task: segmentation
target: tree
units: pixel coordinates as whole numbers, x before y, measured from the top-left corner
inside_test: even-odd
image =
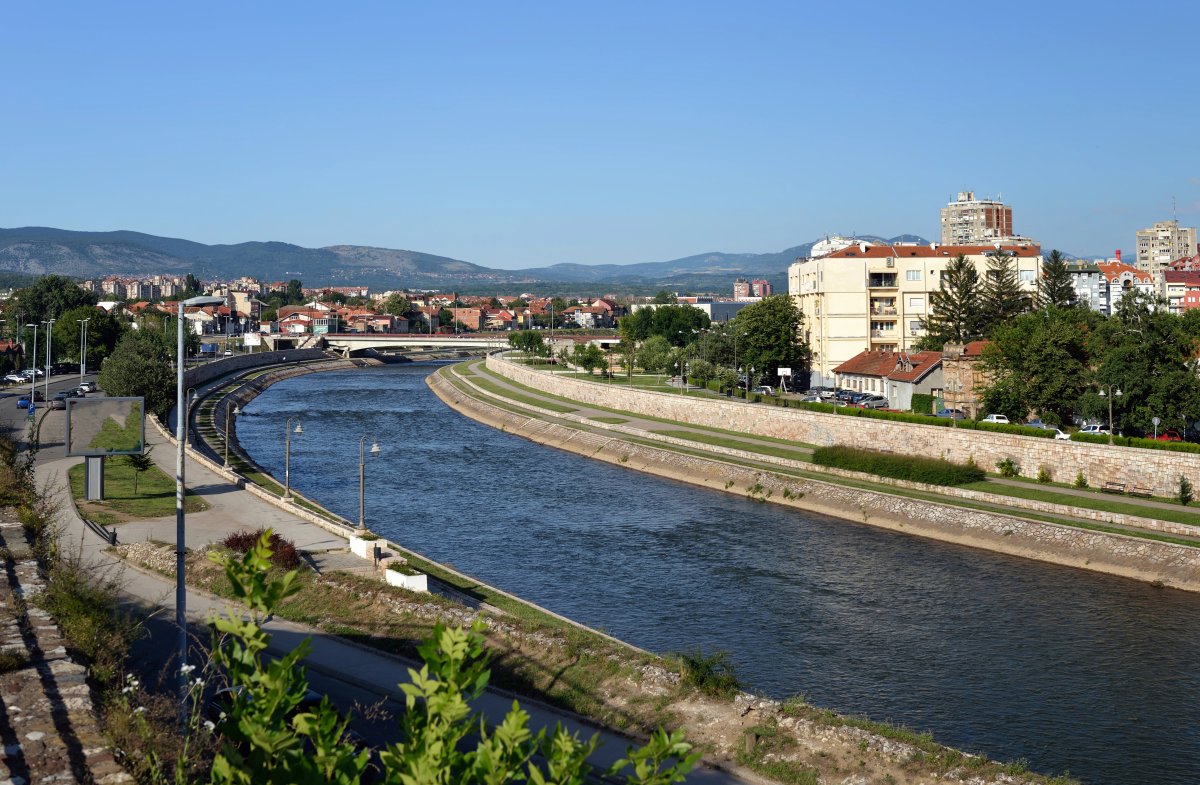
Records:
[[[975,267],[963,254],[959,254],[948,263],[941,277],[939,289],[930,294],[928,315],[920,322],[926,334],[917,345],[925,350],[939,350],[947,343],[965,344],[982,336],[982,321],[979,274]]]
[[[688,364],[690,376],[698,380],[701,386],[707,386],[708,382],[717,376],[717,368],[709,361],[702,359],[695,359]]]
[[[395,316],[408,319],[416,310],[411,301],[403,295],[398,293],[393,293],[384,302],[382,308],[383,312]]]
[[[194,274],[188,273],[185,279],[185,283],[184,290],[178,294],[177,299],[184,300],[199,295],[203,293],[201,283]]]
[[[142,329],[129,331],[122,337],[112,355],[103,363],[98,378],[100,387],[113,396],[145,397],[146,410],[164,419],[175,402],[176,380],[172,365],[174,350],[166,336],[158,331]]]
[[[292,279],[287,282],[284,294],[285,300],[285,304],[290,305],[304,304],[303,284],[301,280],[296,279]]]
[[[508,339],[510,346],[515,349],[533,355],[541,355],[543,351],[545,344],[542,336],[539,332],[531,330],[524,330],[510,333]]]
[[[808,345],[802,339],[803,314],[788,295],[774,295],[741,309],[731,323],[731,328],[739,337],[739,363],[747,367],[753,366],[759,378],[775,378],[779,367],[790,368],[793,374],[807,379],[811,355]]]
[[[672,362],[672,347],[665,337],[656,334],[645,340],[638,350],[638,360],[646,371],[652,373],[664,373]]]
[[[154,465],[153,459],[149,456],[153,446],[146,448],[143,453],[126,455],[125,459],[134,473],[134,484],[133,491],[135,495],[138,493],[138,481],[140,474],[150,470]]]
[[[1014,420],[1024,419],[1032,411],[1051,424],[1069,424],[1088,385],[1091,359],[1088,345],[1091,323],[1098,319],[1092,312],[1079,309],[1049,306],[1041,310],[1018,316],[1007,324],[998,325],[984,350],[981,365],[992,381],[982,392],[983,409],[989,412],[1002,413]]]
[[[56,358],[65,357],[74,361],[80,358],[81,339],[83,330],[80,320],[87,319],[87,365],[92,368],[98,368],[115,347],[123,332],[122,324],[110,314],[94,306],[81,306],[64,312],[55,322],[53,330],[53,345]]]
[[[654,320],[654,309],[648,308],[641,308],[618,319],[618,329],[623,342],[636,342],[644,340],[651,336]]]
[[[1067,268],[1065,259],[1060,251],[1053,249],[1043,263],[1038,296],[1038,303],[1040,307],[1070,307],[1076,304],[1076,294],[1071,276]]]
[[[95,306],[98,300],[94,293],[81,289],[74,280],[60,275],[46,275],[41,277],[32,285],[16,292],[5,312],[18,314],[24,322],[35,324],[48,319],[56,319],[73,309],[85,306]]]
[[[673,346],[681,347],[691,342],[699,331],[710,327],[710,319],[704,311],[691,305],[683,304],[681,305],[662,305],[652,310],[650,334],[664,336]]]
[[[582,368],[590,375],[597,368],[603,367],[605,363],[605,356],[603,351],[598,347],[590,343],[575,344],[572,359],[573,363]]]
[[[1197,376],[1197,338],[1186,331],[1184,320],[1169,313],[1161,299],[1142,292],[1126,293],[1118,302],[1115,314],[1100,324],[1092,334],[1089,345],[1096,369],[1094,374],[1095,392],[1082,397],[1081,407],[1088,416],[1106,421],[1111,401],[1115,428],[1129,428],[1144,432],[1153,430],[1153,417],[1160,417],[1160,428],[1183,429],[1200,419],[1200,380]],[[1103,398],[1098,394],[1101,389],[1107,393]],[[1111,385],[1114,395],[1107,395]]]
[[[996,328],[1009,322],[1016,316],[1029,310],[1030,299],[1027,293],[1021,288],[1016,265],[1016,257],[1011,253],[998,249],[988,255],[988,270],[981,293],[983,332],[990,336]]]

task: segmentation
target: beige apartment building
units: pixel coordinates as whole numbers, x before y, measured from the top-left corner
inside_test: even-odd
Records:
[[[804,334],[812,352],[812,384],[833,385],[835,368],[866,350],[911,351],[924,334],[922,319],[929,314],[930,294],[940,289],[941,275],[949,261],[961,253],[974,264],[982,279],[986,277],[988,257],[997,251],[994,245],[868,245],[864,243],[847,247],[823,257],[799,260],[788,267],[789,293],[804,314]],[[1005,245],[1002,249],[1015,255],[1019,280],[1027,292],[1036,293],[1043,258],[1037,245]]]
[[[1177,220],[1156,222],[1151,228],[1136,231],[1136,265],[1140,270],[1157,276],[1168,268],[1172,262],[1197,254],[1197,229],[1193,227],[1181,227]]]
[[[941,241],[943,245],[960,245],[993,243],[997,241],[1005,242],[1013,236],[1012,208],[997,200],[975,198],[974,192],[966,191],[957,193],[957,199],[941,209],[940,219],[941,227]]]

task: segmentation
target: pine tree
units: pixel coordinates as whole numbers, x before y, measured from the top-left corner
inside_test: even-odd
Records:
[[[1052,250],[1043,265],[1042,276],[1039,289],[1038,302],[1040,307],[1054,306],[1059,307],[1070,307],[1076,304],[1076,294],[1070,274],[1067,269],[1065,260],[1059,250]]]
[[[939,290],[931,293],[929,314],[921,323],[927,334],[920,343],[922,349],[940,350],[945,343],[966,343],[981,337],[981,290],[978,272],[973,264],[961,253],[948,263],[941,277]]]
[[[1029,310],[1030,298],[1021,288],[1016,265],[1016,258],[1012,253],[999,249],[989,255],[987,276],[981,291],[983,332],[988,336],[997,326],[1006,324],[1016,316]]]

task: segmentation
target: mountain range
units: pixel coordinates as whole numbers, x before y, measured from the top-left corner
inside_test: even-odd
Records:
[[[566,263],[537,268],[501,270],[424,252],[350,245],[308,248],[281,242],[248,242],[230,245],[212,245],[130,231],[86,232],[40,227],[0,229],[0,271],[33,275],[55,273],[85,279],[192,273],[202,279],[230,279],[248,274],[265,281],[300,279],[308,286],[366,285],[378,289],[423,288],[492,291],[500,284],[517,284],[532,291],[550,286],[636,290],[666,288],[696,291],[727,291],[737,276],[764,277],[778,289],[786,290],[786,269],[794,259],[808,255],[815,240],[774,253],[757,254],[712,252],[659,262],[587,265]],[[872,242],[928,242],[915,234],[888,238],[860,234],[860,238]]]

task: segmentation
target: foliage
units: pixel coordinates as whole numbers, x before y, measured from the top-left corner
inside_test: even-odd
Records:
[[[597,368],[605,367],[606,362],[605,353],[596,345],[589,343],[580,343],[575,345],[572,353],[571,360],[574,364],[582,368],[590,375]]]
[[[149,470],[154,467],[154,462],[150,455],[150,453],[153,448],[152,446],[145,449],[143,453],[125,455],[125,459],[132,470],[134,475],[134,483],[133,490],[136,495],[138,491],[138,480],[141,474]]]
[[[933,413],[933,407],[936,399],[933,395],[921,393],[912,393],[911,412],[919,414],[929,414]]]
[[[1139,292],[1124,294],[1118,302],[1114,316],[1102,322],[1092,334],[1089,347],[1095,368],[1096,393],[1085,395],[1081,401],[1083,415],[1106,420],[1110,402],[1113,410],[1113,424],[1117,431],[1128,428],[1143,432],[1152,431],[1154,416],[1161,418],[1160,428],[1183,429],[1200,418],[1200,380],[1197,376],[1197,338],[1185,329],[1186,321],[1169,313],[1158,298]],[[1102,387],[1107,394],[1109,385],[1122,391],[1122,396],[1102,397],[1097,394]]]
[[[1072,423],[1080,397],[1086,389],[1089,376],[1089,360],[1088,341],[1092,323],[1097,319],[1089,310],[1051,307],[1018,316],[1009,322],[994,327],[991,341],[984,347],[981,364],[992,382],[982,390],[981,400],[983,409],[990,412],[1002,413],[1015,420],[1023,419],[1032,411],[1053,424]]]
[[[1073,484],[1076,489],[1085,489],[1089,486],[1086,478],[1082,471],[1083,470],[1078,470]]]
[[[740,688],[740,683],[736,675],[729,654],[723,651],[705,654],[700,649],[675,655],[681,669],[682,680],[685,685],[709,696],[727,698],[732,697]]]
[[[1052,479],[1052,475],[1050,469],[1044,465],[1040,465],[1036,479],[1038,482],[1044,484],[1050,483]]]
[[[1188,506],[1193,499],[1193,486],[1190,480],[1185,475],[1180,475],[1176,498],[1182,506]]]
[[[939,418],[931,415],[870,409],[813,402],[809,403],[792,402],[795,407],[811,411],[854,417],[860,417],[943,427],[954,427],[971,430],[1007,433],[1037,438],[1053,438],[1054,431],[1012,424],[995,423],[967,420],[953,421],[949,418]]]
[[[815,448],[812,461],[816,464],[915,482],[946,486],[961,485],[982,480],[987,475],[979,467],[953,463],[948,461],[901,454],[896,454],[843,446],[831,446]]]
[[[68,310],[59,316],[53,327],[53,347],[55,358],[68,358],[73,362],[80,359],[81,338],[83,330],[79,320],[87,319],[87,364],[93,368],[99,368],[104,359],[111,353],[122,334],[122,325],[114,316],[89,304]]]
[[[988,254],[988,268],[981,292],[981,317],[984,333],[990,335],[998,328],[1007,324],[1018,315],[1028,310],[1031,304],[1030,297],[1021,287],[1017,270],[1016,258],[1012,253],[1002,250],[997,250]]]
[[[515,349],[526,353],[532,355],[540,356],[544,353],[546,345],[541,333],[533,330],[522,330],[513,332],[509,334],[508,339],[510,346]]]
[[[1065,260],[1061,252],[1055,249],[1045,259],[1042,266],[1042,276],[1039,286],[1037,302],[1040,307],[1051,307],[1062,308],[1073,307],[1076,303],[1076,294],[1071,275],[1067,268]]]
[[[101,368],[98,378],[100,387],[112,396],[123,396],[144,397],[148,411],[164,420],[175,402],[176,380],[172,365],[173,352],[167,337],[158,331],[141,329],[130,331],[123,336],[114,351]]]
[[[702,386],[707,386],[708,382],[716,376],[719,370],[711,363],[703,359],[691,360],[688,365],[689,375],[697,381]]]
[[[669,342],[664,336],[654,335],[644,341],[637,353],[637,360],[646,371],[652,373],[665,372],[673,361],[672,348]]]
[[[1019,476],[1020,468],[1011,458],[1006,457],[995,464],[1002,477],[1010,478]]]
[[[392,293],[384,302],[382,306],[382,312],[395,316],[405,318],[410,318],[416,312],[416,308],[410,300],[402,294],[398,293]]]
[[[239,530],[227,535],[222,541],[222,545],[235,553],[244,554],[253,548],[266,533],[268,537],[268,544],[271,550],[271,564],[284,569],[291,569],[297,567],[301,561],[293,542],[272,531],[268,532],[262,528],[254,531]]]
[[[96,294],[81,289],[75,281],[67,277],[59,275],[46,275],[39,278],[30,286],[16,292],[5,310],[9,313],[16,314],[23,323],[35,324],[52,318],[57,319],[73,309],[89,306],[95,306],[98,300]]]
[[[739,337],[739,363],[746,368],[753,367],[758,378],[777,378],[777,368],[784,367],[792,369],[793,375],[807,379],[811,356],[810,351],[802,336],[803,314],[792,299],[785,295],[774,295],[741,309],[731,321],[730,330]]]
[[[658,291],[654,297],[653,302],[657,304],[673,304],[677,302],[677,296],[668,290],[663,289]]]
[[[673,346],[683,346],[692,341],[694,334],[710,326],[709,317],[703,311],[688,304],[679,305],[661,305],[655,308],[641,308],[633,313],[618,320],[618,328],[623,341],[643,341],[653,336],[662,336]]]
[[[268,572],[271,550],[267,531],[240,560],[214,553],[211,558],[223,565],[234,594],[251,616],[232,610],[212,622],[221,634],[213,654],[213,664],[227,671],[232,687],[227,710],[217,727],[224,740],[213,764],[211,782],[249,785],[253,783],[360,782],[370,754],[343,742],[347,722],[326,699],[311,711],[297,712],[308,685],[299,662],[311,646],[307,640],[277,660],[263,656],[270,639],[258,623],[296,590],[294,571],[273,579]],[[470,630],[436,626],[431,638],[418,647],[425,664],[408,672],[412,682],[400,685],[407,707],[401,719],[401,740],[380,753],[386,782],[406,785],[528,782],[538,784],[583,782],[590,771],[585,759],[599,746],[596,736],[585,742],[560,726],[533,734],[528,727],[529,716],[516,701],[502,722],[490,728],[472,711],[471,702],[482,694],[490,678],[480,622]],[[667,785],[681,781],[698,759],[679,732],[669,734],[659,729],[644,747],[632,749],[607,772],[611,777],[631,768],[624,781],[646,785]]]
[[[949,261],[942,274],[939,289],[931,293],[929,299],[929,313],[922,321],[922,328],[927,332],[920,342],[920,349],[939,350],[947,343],[965,344],[982,336],[982,315],[980,299],[981,286],[977,269],[962,253]]]

